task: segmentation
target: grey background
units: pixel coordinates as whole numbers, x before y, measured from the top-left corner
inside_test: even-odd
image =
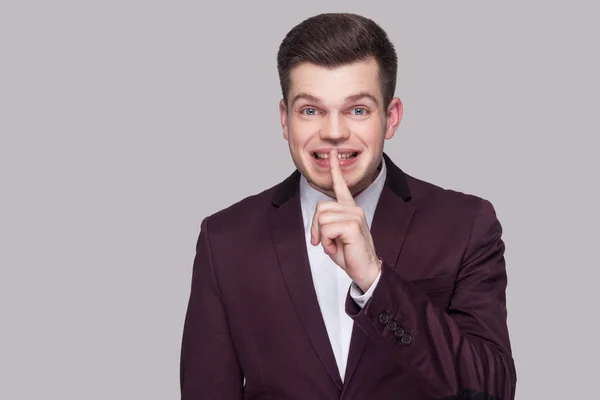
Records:
[[[384,149],[406,172],[445,187],[477,194],[492,201],[504,227],[507,250],[509,324],[518,374],[518,400],[597,397],[598,323],[598,160],[598,11],[592,2],[379,2],[344,3],[299,2],[257,3],[156,1],[3,1],[0,5],[0,312],[0,399],[165,399],[178,397],[179,350],[196,241],[202,217],[276,184],[294,169],[278,120],[279,87],[275,59],[278,45],[288,30],[306,17],[326,11],[354,11],[375,19],[389,34],[399,53],[398,94],[406,110],[400,127]]]

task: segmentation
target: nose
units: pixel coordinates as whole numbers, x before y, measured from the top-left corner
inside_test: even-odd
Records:
[[[338,116],[331,112],[327,117],[323,119],[323,122],[320,128],[319,135],[322,140],[337,141],[342,141],[347,139],[350,135],[350,131],[349,129]]]

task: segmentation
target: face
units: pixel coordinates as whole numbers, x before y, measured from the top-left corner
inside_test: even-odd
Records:
[[[284,137],[288,142],[291,155],[296,168],[304,175],[312,187],[335,198],[330,172],[328,159],[324,159],[333,147],[343,154],[340,161],[342,173],[351,193],[355,196],[367,187],[376,177],[383,150],[384,141],[392,138],[400,122],[402,115],[402,104],[396,96],[385,109],[378,79],[378,65],[374,59],[370,59],[330,69],[307,63],[296,66],[290,72],[291,83],[288,95],[288,108],[281,99],[280,106],[280,114]]]

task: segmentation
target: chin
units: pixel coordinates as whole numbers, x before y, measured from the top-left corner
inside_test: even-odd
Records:
[[[306,174],[307,179],[312,186],[316,187],[322,191],[327,192],[334,193],[333,183],[330,177],[314,176],[318,174],[312,174],[308,176]],[[353,193],[355,188],[363,181],[365,175],[361,175],[358,180],[353,178],[349,181],[345,179],[347,185],[350,191]]]

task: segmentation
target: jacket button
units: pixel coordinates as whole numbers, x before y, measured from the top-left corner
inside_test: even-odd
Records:
[[[401,343],[406,345],[410,344],[412,340],[412,336],[410,334],[406,333],[401,337]]]
[[[395,331],[398,326],[397,322],[393,320],[390,320],[387,324],[387,330],[391,332]]]
[[[390,320],[390,317],[388,313],[387,312],[383,312],[379,315],[379,319],[380,323],[385,324]]]
[[[405,332],[404,328],[402,326],[398,326],[395,331],[394,333],[397,338],[401,339]]]

